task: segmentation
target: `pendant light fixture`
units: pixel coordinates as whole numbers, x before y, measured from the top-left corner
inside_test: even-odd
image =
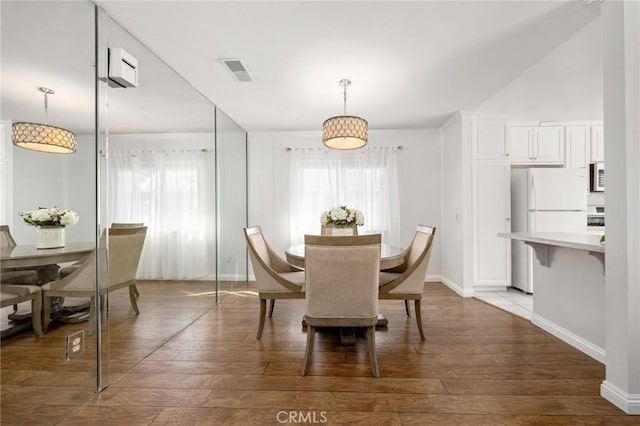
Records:
[[[26,122],[16,122],[12,124],[12,138],[13,144],[19,147],[31,150],[52,153],[73,153],[76,149],[76,137],[74,133],[64,129],[48,125],[48,95],[55,94],[53,90],[43,87],[38,87],[38,90],[44,94],[45,124]]]
[[[344,115],[332,117],[326,120],[323,124],[323,132],[322,139],[325,146],[332,149],[349,150],[361,148],[367,144],[368,140],[368,124],[366,120],[359,117],[346,115],[347,87],[351,85],[351,81],[347,79],[343,79],[338,83],[343,87],[344,93]]]

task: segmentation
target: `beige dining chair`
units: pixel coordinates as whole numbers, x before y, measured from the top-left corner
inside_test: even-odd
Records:
[[[28,301],[31,301],[32,325],[34,331],[37,336],[43,336],[41,313],[42,309],[42,295],[41,288],[37,286],[25,285],[17,285],[5,284],[3,283],[0,287],[0,307],[2,308]],[[4,338],[7,334],[3,334]]]
[[[421,339],[425,340],[421,316],[421,301],[424,290],[425,277],[430,258],[432,246],[436,228],[422,225],[418,225],[414,238],[404,254],[404,262],[400,266],[385,270],[380,272],[380,280],[379,299],[388,299],[404,300],[407,314],[409,316],[408,300],[414,300],[416,320]]]
[[[308,373],[313,350],[316,327],[365,327],[372,372],[374,377],[380,377],[375,345],[375,328],[378,317],[378,292],[381,240],[381,234],[336,237],[305,235],[306,289],[306,312],[304,318],[307,325],[307,342],[302,370],[302,376]]]
[[[256,280],[260,305],[259,324],[256,339],[261,339],[266,318],[266,304],[267,300],[271,301],[269,317],[272,317],[275,299],[304,299],[304,290],[305,274],[303,270],[288,263],[277,255],[273,249],[269,246],[264,237],[260,226],[244,228],[244,231],[250,258]]]
[[[36,270],[29,268],[2,268],[0,271],[0,279],[1,283],[27,285],[34,285],[38,284],[38,274]],[[11,234],[9,226],[5,225],[0,225],[0,246],[4,249],[11,249],[16,247],[16,243]]]
[[[65,277],[43,285],[43,331],[47,332],[50,322],[51,297],[71,297],[90,298],[90,308],[88,334],[92,334],[95,330],[95,282],[96,262],[100,261],[100,270],[108,271],[108,280],[100,280],[100,298],[104,298],[108,293],[128,286],[131,305],[136,314],[140,313],[137,302],[136,274],[146,235],[146,227],[132,228],[109,229],[108,263],[107,261],[105,233],[101,236],[97,261],[95,251],[73,272]]]

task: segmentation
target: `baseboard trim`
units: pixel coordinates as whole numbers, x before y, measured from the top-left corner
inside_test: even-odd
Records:
[[[454,282],[443,276],[440,276],[440,281],[448,287],[459,295],[463,297],[473,297],[474,293],[472,289],[465,289]]]
[[[502,292],[506,291],[507,287],[508,286],[502,285],[477,285],[479,286],[474,286],[473,291],[476,292],[491,292],[498,291]]]
[[[603,364],[606,364],[606,351],[602,348],[590,342],[566,329],[543,317],[542,317],[534,312],[531,319],[532,323],[550,333],[579,350],[595,359]]]
[[[600,392],[601,390],[601,396],[629,415],[640,415],[640,394],[630,394],[622,390],[610,382],[606,380],[601,384]]]

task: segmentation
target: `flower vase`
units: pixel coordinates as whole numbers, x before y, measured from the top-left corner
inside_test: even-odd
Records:
[[[342,225],[328,224],[323,226],[322,235],[341,236],[349,236],[358,235],[357,228],[355,224],[349,225]]]
[[[38,226],[37,229],[38,234],[36,247],[39,249],[45,249],[60,248],[65,246],[65,228],[61,226]]]

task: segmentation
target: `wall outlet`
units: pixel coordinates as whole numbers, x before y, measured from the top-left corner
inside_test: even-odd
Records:
[[[70,335],[66,336],[65,351],[65,361],[79,357],[84,351],[84,329]]]

